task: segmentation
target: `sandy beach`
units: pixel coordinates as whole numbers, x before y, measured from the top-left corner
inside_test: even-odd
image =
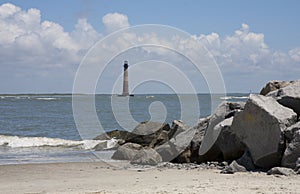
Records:
[[[294,193],[300,193],[300,176],[270,176],[263,173],[256,172],[238,173],[230,175],[226,174],[220,174],[218,170],[206,170],[194,169],[190,170],[180,169],[159,169],[155,168],[147,169],[139,169],[135,168],[125,169],[122,167],[114,167],[104,163],[89,163],[67,163],[45,164],[0,165],[0,190],[2,194],[11,193],[106,193]]]

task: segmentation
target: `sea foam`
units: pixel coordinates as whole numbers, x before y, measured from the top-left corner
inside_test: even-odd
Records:
[[[73,140],[69,140],[57,138],[37,137],[24,137],[14,136],[0,135],[0,146],[4,146],[13,148],[44,147],[48,146],[51,147],[77,147],[83,149],[92,149],[98,144],[106,141],[107,143],[107,148],[112,148],[116,146],[117,145],[117,141],[116,139],[106,140],[83,140],[79,141]]]

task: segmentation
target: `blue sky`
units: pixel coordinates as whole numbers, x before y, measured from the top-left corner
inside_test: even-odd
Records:
[[[14,1],[0,1],[0,6],[7,2],[20,9],[8,16],[0,17],[2,36],[14,30],[19,31],[12,39],[0,41],[0,47],[2,51],[0,62],[0,93],[11,93],[70,92],[76,70],[81,58],[88,49],[94,43],[108,34],[108,28],[114,25],[113,29],[143,24],[162,24],[176,27],[193,35],[211,40],[207,46],[216,56],[216,60],[220,65],[228,92],[237,92],[258,91],[265,82],[270,79],[299,79],[300,67],[300,1],[294,0],[281,1],[277,0],[253,1],[230,0],[226,1],[217,0],[197,1],[173,1],[169,0],[161,1],[141,1],[137,0],[111,1],[84,0],[80,1],[63,0],[57,1],[22,0]],[[51,21],[51,28],[65,38],[62,42],[69,45],[65,46],[49,44],[57,39],[51,35],[51,41],[43,41],[35,43],[49,50],[36,54],[35,48],[29,49],[28,41],[14,42],[20,37],[25,37],[32,41],[29,31],[44,37],[45,33],[40,31],[37,26],[41,26],[44,21]],[[18,13],[24,13],[31,17],[40,17],[40,20],[31,25],[19,23],[17,14],[24,16]],[[89,32],[74,33],[81,19],[81,27],[89,25]],[[116,13],[120,16],[109,15],[108,23],[103,22],[104,15]],[[32,8],[39,10],[39,14],[31,15],[27,12]],[[21,52],[25,56],[11,57]],[[109,92],[108,88],[98,92]],[[42,56],[46,53],[48,58]],[[242,31],[239,35],[236,31]],[[200,87],[197,91],[202,92]],[[146,89],[141,91],[147,93]],[[60,28],[53,24],[58,24]],[[229,60],[226,56],[231,56]]]

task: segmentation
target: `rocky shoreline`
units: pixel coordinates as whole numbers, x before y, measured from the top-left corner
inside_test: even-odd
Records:
[[[207,169],[212,168],[220,170],[223,173],[231,174],[236,172],[259,171],[264,171],[270,174],[291,175],[300,173],[300,80],[287,82],[285,81],[272,81],[266,84],[259,94],[251,94],[246,103],[242,102],[226,102],[221,103],[213,114],[205,118],[200,119],[196,126],[187,126],[181,121],[175,120],[170,127],[168,123],[146,122],[142,122],[131,132],[117,130],[100,135],[94,139],[101,140],[114,138],[118,139],[118,147],[112,157],[112,159],[121,160],[129,160],[132,165],[150,166],[174,168],[184,168],[188,169],[201,168]],[[106,147],[99,145],[94,148],[98,151]]]

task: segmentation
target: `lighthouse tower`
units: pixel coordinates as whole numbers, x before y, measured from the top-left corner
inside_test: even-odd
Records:
[[[124,66],[123,81],[123,91],[122,96],[129,96],[129,92],[128,81],[128,61],[124,61],[124,65],[123,68]]]

